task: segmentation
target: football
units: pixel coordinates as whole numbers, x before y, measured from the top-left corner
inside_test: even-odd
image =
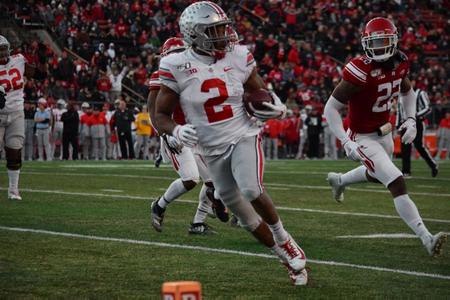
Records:
[[[260,89],[260,90],[250,93],[248,93],[244,94],[244,104],[246,109],[249,114],[253,116],[256,109],[257,110],[270,110],[264,105],[263,104],[264,102],[273,103],[273,99],[271,95],[268,91],[264,89]]]

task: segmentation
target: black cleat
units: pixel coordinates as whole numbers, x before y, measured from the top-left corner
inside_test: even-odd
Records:
[[[437,176],[438,174],[438,167],[437,165],[431,169],[431,174],[433,178]]]
[[[230,226],[232,227],[236,227],[236,228],[240,227],[239,221],[235,215],[232,215],[230,222]]]
[[[162,232],[162,228],[164,216],[165,209],[161,208],[158,204],[159,198],[152,202],[151,207],[151,219],[153,228],[158,232]]]
[[[214,188],[209,188],[206,190],[206,194],[208,198],[212,203],[212,208],[215,214],[220,221],[224,222],[228,222],[229,218],[229,215],[227,210],[221,200],[215,198],[214,195]]]
[[[154,164],[156,168],[159,168],[163,158],[162,157],[161,152],[157,157],[154,163]]]
[[[190,235],[191,234],[202,235],[206,235],[217,234],[217,232],[215,231],[205,223],[192,223],[188,231]]]

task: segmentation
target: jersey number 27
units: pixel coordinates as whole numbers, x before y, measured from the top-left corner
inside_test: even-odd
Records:
[[[388,82],[378,85],[378,92],[382,92],[383,94],[382,95],[378,97],[376,101],[372,107],[372,111],[375,112],[383,112],[391,109],[392,104],[392,100],[393,98],[398,96],[400,92],[400,85],[402,81],[402,79],[398,79],[392,82]]]

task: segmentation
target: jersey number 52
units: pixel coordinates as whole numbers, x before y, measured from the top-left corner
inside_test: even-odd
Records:
[[[3,85],[7,94],[11,89],[11,88],[14,90],[18,90],[22,88],[23,87],[23,83],[22,76],[20,72],[17,68],[13,68],[8,71],[4,70],[0,71],[0,85]],[[3,77],[7,77],[4,75],[10,75],[6,78]]]

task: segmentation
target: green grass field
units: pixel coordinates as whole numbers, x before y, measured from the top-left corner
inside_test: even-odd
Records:
[[[0,175],[1,188],[0,207],[0,298],[159,298],[162,283],[167,281],[190,280],[201,281],[204,299],[395,298],[425,298],[434,299],[450,297],[450,245],[446,245],[442,258],[430,258],[418,239],[403,235],[396,238],[359,238],[355,236],[381,234],[411,234],[409,228],[398,218],[390,196],[381,185],[361,184],[347,190],[345,203],[340,205],[331,200],[331,192],[325,179],[328,171],[348,171],[357,164],[343,161],[280,161],[267,163],[264,181],[267,189],[272,196],[287,229],[299,241],[310,261],[310,281],[307,287],[295,287],[291,285],[285,268],[246,232],[213,219],[207,221],[219,234],[210,236],[190,236],[187,230],[197,208],[198,188],[173,203],[167,210],[164,231],[158,234],[150,227],[149,200],[160,195],[177,174],[168,166],[156,169],[148,162],[28,162],[24,164],[21,177],[22,202],[13,202],[6,199],[6,171]],[[409,191],[428,227],[433,233],[440,231],[450,232],[450,162],[441,162],[439,176],[434,180],[423,161],[414,161],[413,166],[413,178],[407,181]]]

